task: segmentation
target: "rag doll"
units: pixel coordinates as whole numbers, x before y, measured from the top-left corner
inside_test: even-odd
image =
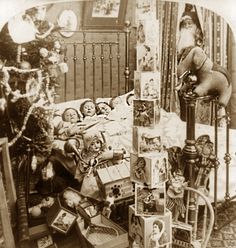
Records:
[[[180,174],[175,174],[170,180],[170,184],[167,191],[167,199],[166,206],[172,213],[173,219],[174,221],[178,221],[180,215],[183,218],[186,211],[184,204],[184,190],[187,185],[187,182],[185,182],[185,177]]]

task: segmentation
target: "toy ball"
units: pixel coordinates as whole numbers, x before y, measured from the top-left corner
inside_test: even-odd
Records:
[[[41,208],[37,206],[33,206],[35,207],[32,207],[31,214],[33,217],[37,217],[41,215],[42,211],[41,213]]]
[[[30,63],[26,61],[22,61],[20,64],[20,69],[31,69],[31,67]]]

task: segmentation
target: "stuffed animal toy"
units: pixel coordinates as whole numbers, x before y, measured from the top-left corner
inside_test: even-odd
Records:
[[[197,79],[194,91],[192,92],[199,96],[214,95],[219,96],[219,105],[225,107],[226,107],[228,103],[231,96],[232,90],[232,86],[229,77],[228,72],[221,66],[212,62],[205,53],[202,48],[196,46],[189,49],[187,54],[184,52],[177,67],[177,72],[178,78],[183,78],[186,73],[190,72],[196,75]]]

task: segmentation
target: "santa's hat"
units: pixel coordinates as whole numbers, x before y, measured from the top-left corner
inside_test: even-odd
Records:
[[[185,20],[189,19],[193,21],[193,23],[195,23],[200,30],[202,29],[201,26],[199,19],[199,17],[196,9],[192,10],[188,10],[188,9],[184,11],[181,17],[180,22],[180,29],[182,24]]]

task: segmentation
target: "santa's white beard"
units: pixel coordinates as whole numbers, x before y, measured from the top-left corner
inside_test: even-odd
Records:
[[[191,28],[183,28],[180,30],[178,43],[177,46],[177,52],[180,53],[181,53],[181,51],[187,47],[191,46],[195,46],[195,31],[196,31],[195,27]]]

